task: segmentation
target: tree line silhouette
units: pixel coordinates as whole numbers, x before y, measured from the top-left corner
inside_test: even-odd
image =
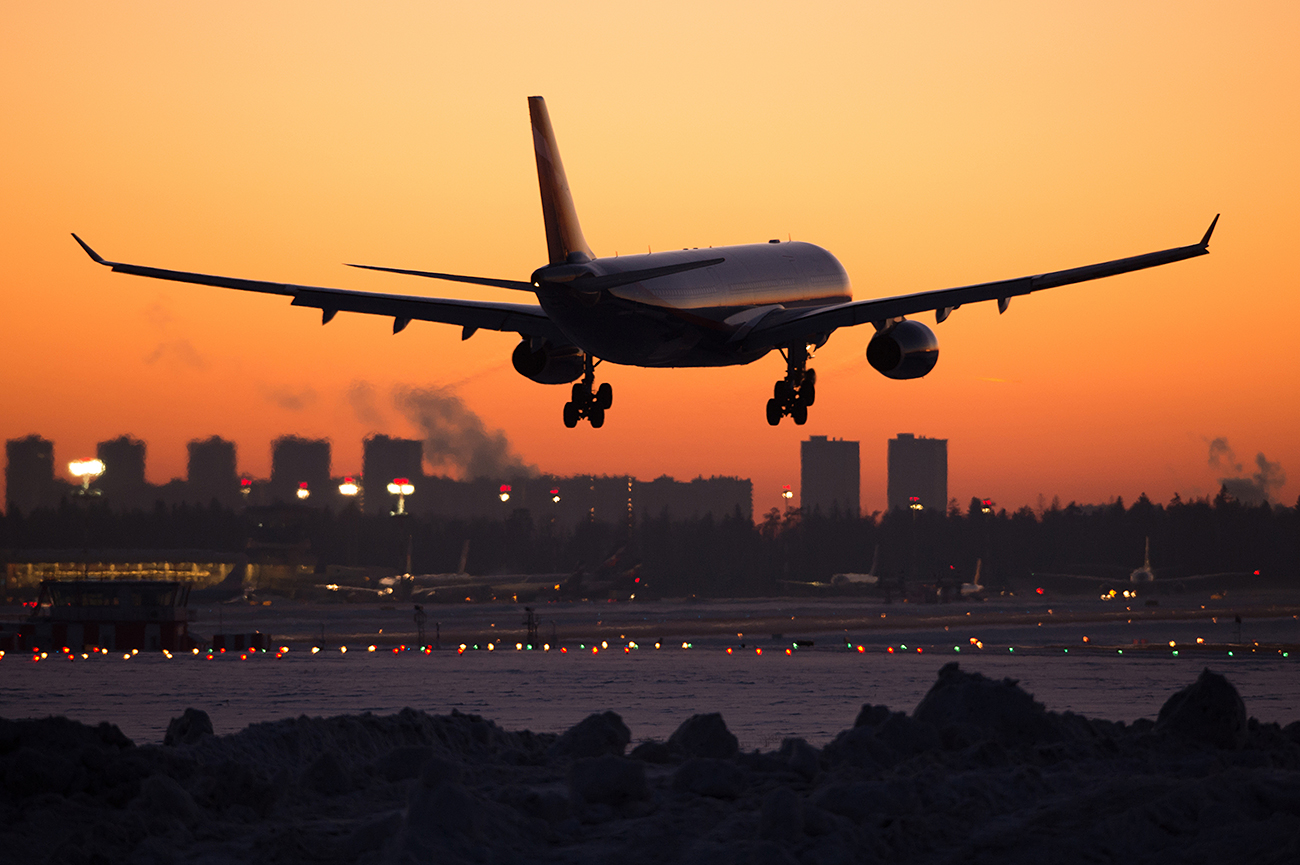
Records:
[[[1157,504],[1143,495],[1130,507],[1121,499],[1104,506],[1069,505],[994,511],[975,498],[964,511],[954,500],[946,512],[898,510],[861,516],[773,509],[756,524],[739,514],[684,520],[644,513],[631,523],[586,522],[566,528],[521,508],[505,519],[367,515],[350,506],[338,511],[293,505],[235,510],[218,505],[158,505],[151,510],[118,511],[99,501],[65,501],[55,508],[24,513],[15,508],[0,518],[0,559],[31,562],[34,555],[95,556],[111,550],[202,550],[250,558],[295,555],[322,573],[330,565],[405,568],[408,540],[413,573],[456,573],[468,542],[466,571],[477,576],[590,572],[618,552],[620,569],[639,564],[643,596],[763,596],[787,592],[790,582],[826,582],[838,573],[867,573],[878,553],[877,573],[886,583],[968,581],[979,558],[985,585],[1025,588],[1036,573],[1069,573],[1122,579],[1142,561],[1144,540],[1150,538],[1152,563],[1159,579],[1223,572],[1258,573],[1264,583],[1300,587],[1300,506],[1244,505],[1222,490],[1216,497]]]

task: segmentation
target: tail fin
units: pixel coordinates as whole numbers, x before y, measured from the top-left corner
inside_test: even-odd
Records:
[[[590,260],[595,257],[586,243],[576,213],[545,102],[543,97],[534,96],[528,98],[550,264],[560,264]]]

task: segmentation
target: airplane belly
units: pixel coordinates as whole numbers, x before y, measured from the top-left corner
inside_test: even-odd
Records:
[[[742,350],[738,344],[728,342],[732,329],[721,320],[727,310],[685,312],[669,308],[646,306],[610,298],[589,306],[571,296],[564,297],[557,294],[540,298],[545,312],[575,344],[597,358],[619,364],[647,367],[723,366],[749,363],[765,355],[767,350]]]

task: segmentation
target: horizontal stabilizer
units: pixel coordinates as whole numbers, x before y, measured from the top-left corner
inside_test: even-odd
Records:
[[[670,275],[714,266],[726,260],[722,257],[712,259],[675,264],[652,268],[601,275],[590,275],[583,271],[556,276],[552,276],[542,273],[542,279],[549,283],[567,284],[578,291],[594,292]]]

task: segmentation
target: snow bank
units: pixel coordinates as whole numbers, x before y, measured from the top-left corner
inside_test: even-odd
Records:
[[[517,863],[716,863],[1194,861],[1300,862],[1300,722],[1284,727],[1250,720],[1235,687],[1210,670],[1168,699],[1156,722],[1125,724],[1049,712],[1012,680],[993,680],[949,664],[911,714],[870,704],[823,750],[789,738],[775,752],[741,752],[720,714],[693,716],[664,742],[642,742],[624,757],[632,735],[616,713],[594,714],[560,735],[506,731],[475,715],[433,716],[407,709],[390,716],[305,717],[255,724],[234,735],[216,736],[205,713],[193,708],[171,722],[161,746],[135,746],[110,724],[91,727],[61,718],[0,722],[0,838],[7,862]]]

